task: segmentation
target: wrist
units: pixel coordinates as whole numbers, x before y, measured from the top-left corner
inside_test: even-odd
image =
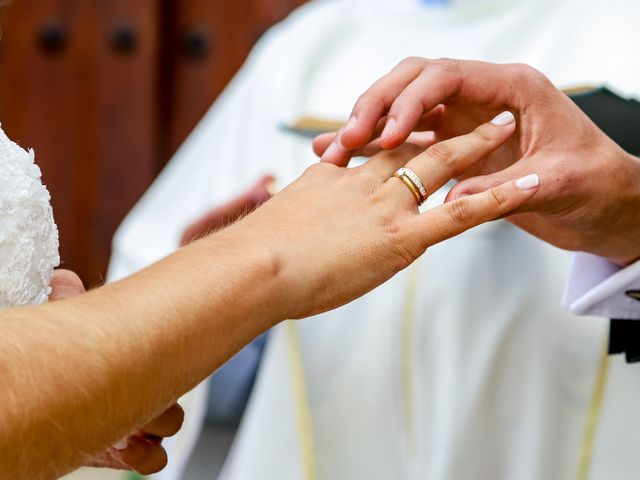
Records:
[[[640,259],[640,158],[625,153],[626,157],[622,176],[624,180],[620,182],[616,194],[612,196],[611,200],[622,205],[615,223],[620,227],[611,231],[611,235],[608,239],[612,247],[610,253],[606,255],[609,259],[622,266],[628,266]]]
[[[260,241],[260,236],[247,231],[239,223],[193,244],[193,248],[204,249],[202,253],[197,254],[204,259],[209,259],[212,276],[217,277],[215,283],[224,283],[225,306],[235,311],[237,315],[255,324],[258,328],[265,330],[290,316],[288,296],[291,292],[283,278],[284,260],[277,250],[270,247],[268,243]]]

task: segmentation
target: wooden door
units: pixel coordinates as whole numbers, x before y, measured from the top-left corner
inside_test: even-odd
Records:
[[[76,270],[88,285],[95,285],[103,279],[108,261],[112,236],[119,224],[242,63],[254,42],[264,30],[287,14],[304,0],[15,0],[3,24],[3,36],[0,42],[0,122],[10,137],[24,147],[33,147],[45,181],[52,194],[55,218],[59,226],[63,267]]]
[[[171,5],[173,21],[170,26],[171,52],[168,57],[172,97],[167,113],[168,122],[165,148],[166,156],[175,151],[242,64],[255,43],[269,27],[283,19],[295,8],[303,4],[307,0],[172,0]]]

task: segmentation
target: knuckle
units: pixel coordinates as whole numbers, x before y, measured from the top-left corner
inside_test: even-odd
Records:
[[[444,67],[442,68],[452,69],[457,67],[460,63],[459,61],[451,58],[445,57],[440,57],[440,58],[433,60],[432,64],[435,66]]]
[[[482,125],[472,132],[472,135],[476,142],[482,144],[491,144],[494,142],[494,138],[493,133],[487,125]]]
[[[431,147],[427,150],[427,154],[434,160],[439,164],[446,167],[451,167],[455,162],[455,156],[453,151],[450,146],[444,143],[440,143]]]
[[[495,205],[496,209],[500,214],[504,213],[508,210],[507,206],[508,202],[507,203],[507,198],[503,192],[499,188],[495,187],[490,190],[491,198],[494,205]]]
[[[420,254],[420,249],[413,239],[406,234],[399,220],[396,218],[390,221],[387,225],[387,232],[390,238],[389,244],[396,262],[392,267],[394,271],[399,271],[403,270],[416,261]]]
[[[449,215],[454,222],[458,224],[467,224],[473,216],[473,209],[468,197],[464,197],[466,198],[459,199],[449,204]]]
[[[323,162],[316,162],[307,167],[304,172],[303,177],[311,177],[316,178],[314,177],[322,176],[333,170],[335,166],[331,164]]]
[[[523,63],[514,63],[507,66],[512,70],[514,74],[521,78],[527,78],[534,74],[537,70],[531,66],[527,64]]]
[[[354,113],[358,113],[363,110],[384,111],[384,102],[380,95],[375,90],[375,85],[362,94],[357,100],[354,109]]]
[[[430,63],[429,67],[432,71],[435,70],[441,75],[446,75],[452,79],[458,78],[462,65],[461,61],[459,60],[448,58],[438,58]]]
[[[416,56],[411,56],[404,58],[400,63],[399,61],[398,67],[412,67],[424,64],[426,61],[424,58]]]
[[[527,64],[521,63],[511,64],[511,68],[512,68],[516,77],[520,82],[537,86],[546,86],[551,84],[550,80],[541,72],[535,68]]]

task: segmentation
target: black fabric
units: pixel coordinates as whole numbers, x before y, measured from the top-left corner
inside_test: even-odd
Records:
[[[627,363],[636,363],[640,362],[640,321],[634,320],[612,320],[610,328],[609,349],[609,354],[625,354]]]
[[[605,88],[599,88],[570,95],[572,99],[595,124],[624,149],[633,155],[640,156],[640,135],[638,131],[640,124],[640,104],[637,100],[623,98]],[[627,362],[632,363],[640,362],[640,319],[638,320],[611,320],[609,343],[609,354],[625,354]],[[629,297],[639,299],[633,296],[633,292],[626,292]]]
[[[640,155],[640,135],[638,131],[640,123],[640,102],[633,99],[622,98],[606,88],[603,87],[570,95],[570,97],[576,104],[606,135],[628,152],[636,156]]]

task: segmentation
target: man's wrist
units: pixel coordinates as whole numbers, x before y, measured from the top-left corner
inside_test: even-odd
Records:
[[[626,195],[631,200],[628,200],[630,215],[632,219],[629,223],[629,228],[626,232],[626,238],[628,246],[628,252],[622,259],[622,265],[627,266],[631,265],[640,260],[640,158],[629,154],[628,157],[631,175],[630,173],[631,180],[628,191]]]
[[[599,220],[589,228],[591,232],[585,235],[584,251],[604,258],[622,267],[630,265],[640,259],[640,159],[623,151],[618,147],[614,155],[609,155],[608,166],[609,172],[604,178],[596,180],[606,187],[599,192],[599,203],[591,206],[593,215]]]

